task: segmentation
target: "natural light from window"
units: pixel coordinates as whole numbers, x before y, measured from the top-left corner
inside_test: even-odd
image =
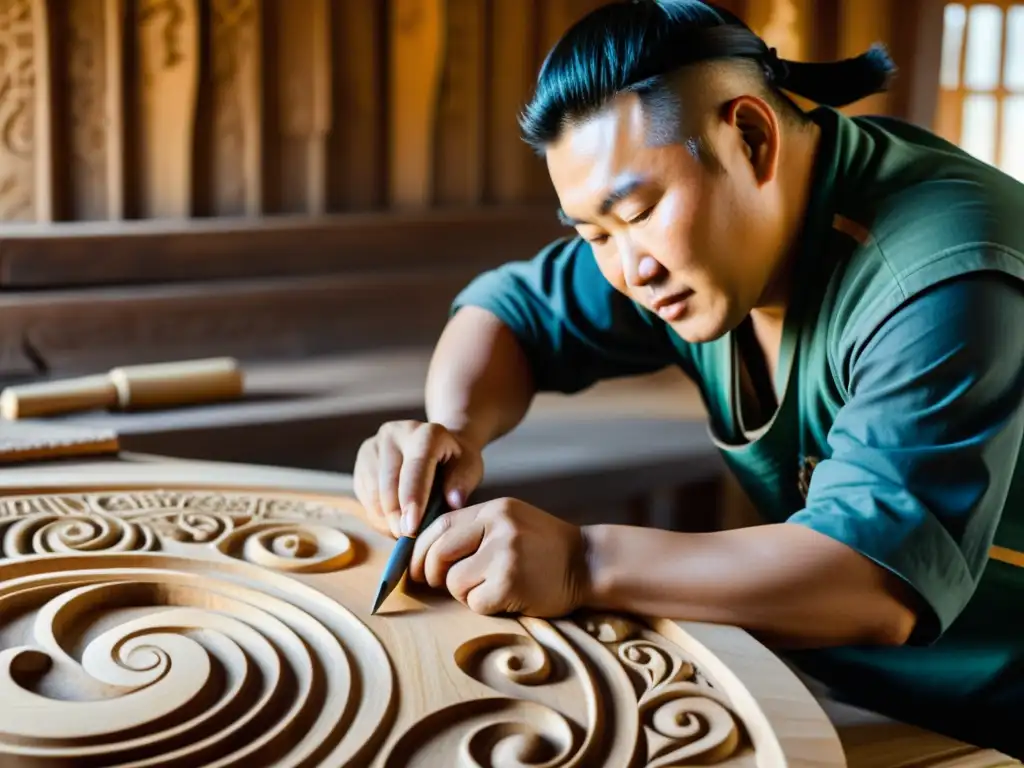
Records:
[[[1024,182],[1024,2],[947,3],[944,13],[944,33],[940,79],[940,94],[937,129],[940,134],[980,159],[1000,168]]]

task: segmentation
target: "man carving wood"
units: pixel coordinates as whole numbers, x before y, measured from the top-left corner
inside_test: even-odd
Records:
[[[1024,570],[990,554],[1024,549],[1024,187],[919,128],[888,119],[846,118],[836,109],[885,88],[893,65],[879,48],[843,63],[805,64],[784,61],[736,18],[697,0],[615,2],[582,19],[550,52],[522,121],[524,136],[544,157],[571,235],[530,258],[483,274],[460,294],[433,358],[427,386],[428,423],[387,423],[360,451],[354,476],[359,499],[392,534],[415,530],[436,463],[443,460],[452,511],[419,535],[409,574],[450,592],[476,611],[556,616],[584,606],[738,625],[791,652],[792,659],[855,702],[985,746],[1022,754],[1020,727],[1010,727],[1024,707]],[[769,523],[754,528],[697,535],[621,526],[574,526],[515,499],[465,506],[482,477],[481,448],[518,425],[537,391],[577,392],[602,379],[654,371],[677,365],[700,385],[713,435],[730,467]],[[809,112],[795,106],[786,91],[823,105]]]

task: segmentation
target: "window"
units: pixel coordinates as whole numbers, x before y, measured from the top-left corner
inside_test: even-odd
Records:
[[[939,99],[936,131],[973,155],[1024,181],[1024,2],[972,2],[968,1],[945,4]]]

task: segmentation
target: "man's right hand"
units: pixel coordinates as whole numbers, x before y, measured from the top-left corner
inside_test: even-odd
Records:
[[[359,501],[367,511],[371,523],[380,530],[396,537],[416,534],[425,508],[436,465],[444,463],[446,500],[453,509],[461,508],[483,478],[483,465],[481,449],[466,439],[438,424],[413,421],[397,421],[384,424],[373,437],[365,441],[359,449],[354,469],[354,491]]]

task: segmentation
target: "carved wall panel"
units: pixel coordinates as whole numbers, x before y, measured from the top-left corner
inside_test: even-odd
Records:
[[[568,27],[606,0],[104,0],[0,0],[0,222],[30,222],[200,218],[330,213],[553,202],[554,194],[545,166],[521,141],[517,118],[530,97],[543,58]],[[857,53],[877,38],[891,44],[904,76],[896,82],[902,96],[871,98],[854,109],[901,114],[913,88],[907,75],[916,50],[898,32],[929,18],[920,4],[870,0],[868,14],[851,0],[721,0],[790,57],[812,59]]]
[[[436,151],[437,163],[435,198],[438,203],[471,205],[482,202],[484,163],[484,88],[487,69],[485,60],[487,3],[483,0],[446,0],[445,27],[445,52],[438,120],[439,126]]]
[[[0,496],[0,763],[49,764],[73,759],[91,764],[201,765],[522,766],[843,765],[833,730],[796,679],[778,675],[780,662],[762,649],[752,655],[779,687],[771,693],[789,701],[805,737],[796,740],[753,692],[762,684],[728,668],[730,648],[719,658],[683,627],[618,616],[584,615],[554,621],[477,616],[443,594],[412,588],[395,593],[375,617],[367,613],[390,543],[367,526],[356,503],[345,497],[193,488],[94,489]],[[731,636],[748,656],[759,647],[739,631]]]
[[[52,157],[51,153],[50,76],[47,4],[44,0],[0,0],[0,221],[49,221],[53,214]]]
[[[262,94],[262,26],[261,0],[213,0],[210,7],[212,74],[212,108],[213,212],[220,216],[259,215],[262,210],[263,99]]]
[[[442,78],[446,0],[392,0],[389,19],[388,102],[391,118],[388,159],[389,169],[389,203],[399,208],[420,207],[431,205],[434,183],[433,149],[436,137],[436,123]]]
[[[122,68],[123,4],[120,0],[67,0],[63,6],[67,10],[52,19],[63,27],[63,35],[59,38],[64,50],[55,58],[64,68],[64,87],[61,94],[64,113],[60,132],[67,152],[67,172],[70,182],[64,192],[62,218],[77,220],[118,220],[124,215],[124,124]]]
[[[136,155],[139,178],[138,214],[146,218],[184,218],[192,215],[193,160],[199,69],[198,0],[137,0],[136,17],[136,39],[138,68],[136,125],[138,129]]]

